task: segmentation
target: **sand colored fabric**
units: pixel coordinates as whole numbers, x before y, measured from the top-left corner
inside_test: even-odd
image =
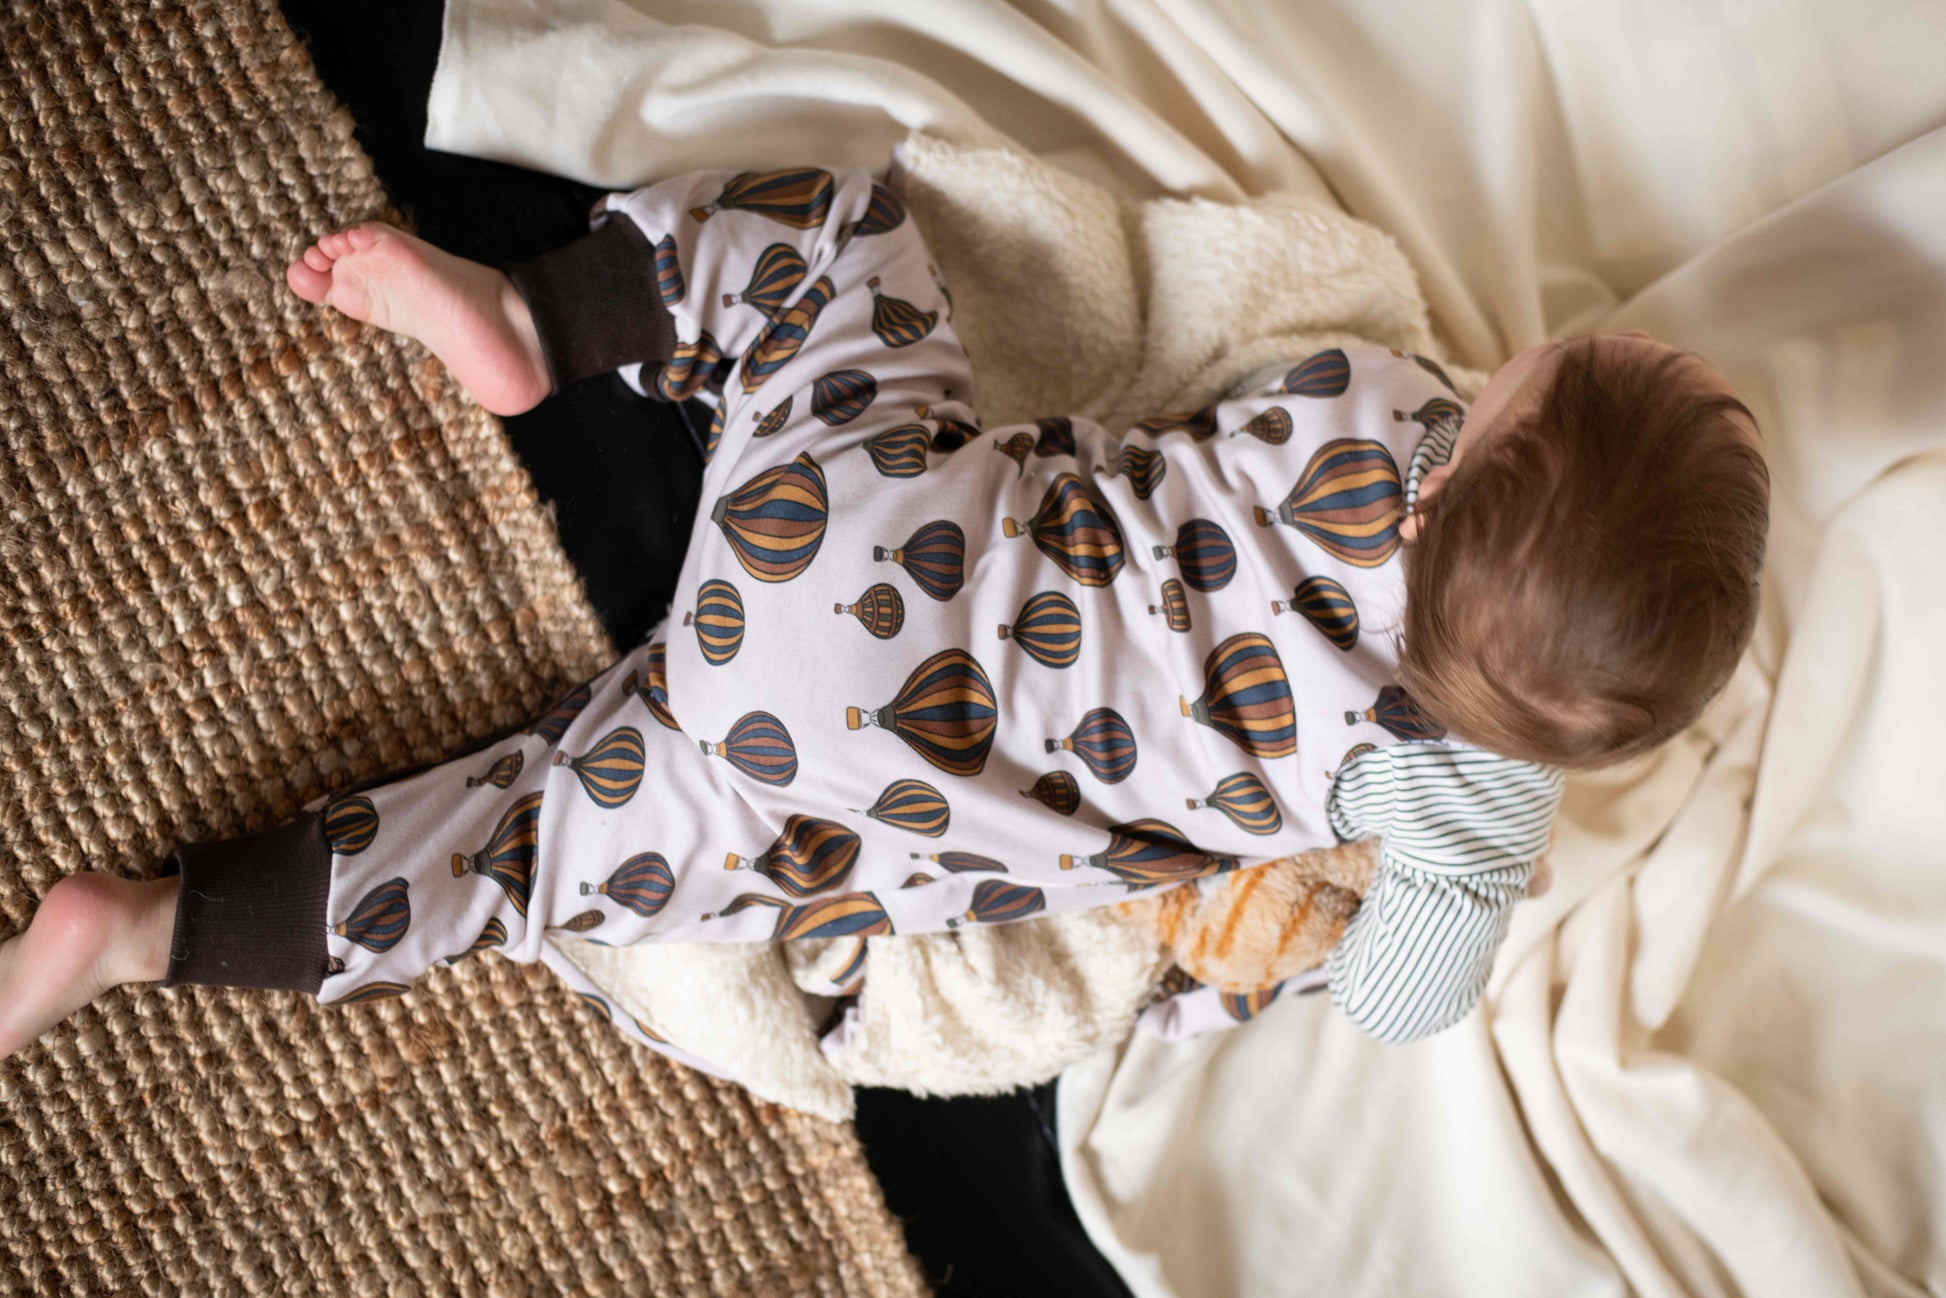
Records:
[[[273,3],[75,3],[13,6],[0,22],[0,231],[0,909],[0,928],[16,932],[58,878],[86,867],[145,877],[174,842],[274,825],[326,786],[447,754],[525,717],[615,657],[504,434],[420,349],[301,303],[283,287],[282,265],[321,229],[389,212],[344,112],[326,95]],[[79,1013],[0,1066],[0,1291],[48,1293],[922,1293],[924,1286],[848,1128],[777,1108],[629,1046],[544,969],[488,956],[432,973],[402,999],[330,1010],[299,994],[126,989]]]

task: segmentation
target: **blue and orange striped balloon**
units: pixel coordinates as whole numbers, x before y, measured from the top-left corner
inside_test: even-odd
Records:
[[[876,378],[868,372],[856,369],[842,369],[819,376],[812,385],[812,414],[828,426],[840,426],[855,419],[865,411],[876,398],[878,390]]]
[[[1254,509],[1257,524],[1267,527],[1277,520],[1298,530],[1334,557],[1359,568],[1375,568],[1390,559],[1400,545],[1399,526],[1404,516],[1403,491],[1397,465],[1384,445],[1368,439],[1333,439],[1318,450],[1273,517],[1262,506]]]
[[[1400,740],[1437,740],[1446,737],[1446,728],[1421,710],[1406,690],[1395,684],[1388,684],[1381,689],[1373,706],[1362,711],[1346,711],[1345,716],[1347,725],[1356,724],[1361,720],[1378,724]]]
[[[935,653],[915,668],[892,703],[877,709],[847,707],[847,729],[856,730],[872,725],[894,733],[930,764],[952,775],[976,776],[983,768],[994,740],[999,712],[991,682],[976,660],[957,647]]]
[[[895,780],[887,785],[870,808],[864,809],[862,814],[886,824],[928,837],[942,837],[949,829],[951,814],[947,799],[938,789],[922,781],[907,778]]]
[[[1073,815],[1080,808],[1081,800],[1079,785],[1072,775],[1064,771],[1056,771],[1040,775],[1029,789],[1017,791],[1023,796],[1034,799],[1061,815]]]
[[[1088,711],[1073,732],[1064,739],[1044,739],[1045,752],[1051,753],[1064,750],[1074,753],[1094,776],[1103,783],[1114,784],[1128,778],[1136,765],[1138,754],[1134,734],[1125,719],[1113,709],[1103,707]]]
[[[759,332],[742,359],[741,384],[746,395],[755,392],[769,377],[795,357],[824,309],[835,295],[835,286],[828,276],[821,276],[790,307],[770,319]]]
[[[1062,472],[1049,487],[1036,514],[1023,525],[1010,518],[1003,519],[1003,535],[1011,539],[1027,532],[1038,549],[1079,585],[1093,587],[1109,586],[1125,563],[1123,536],[1114,516],[1088,493],[1077,475]]]
[[[666,661],[666,643],[658,641],[650,645],[646,659],[644,681],[631,671],[622,684],[623,693],[641,698],[655,719],[666,728],[680,729],[669,707]]]
[[[1116,471],[1128,478],[1131,488],[1139,499],[1147,500],[1167,475],[1167,459],[1159,453],[1144,447],[1130,445],[1123,448],[1115,462],[1117,469],[1102,476],[1114,476]]]
[[[673,234],[665,234],[656,244],[654,250],[654,265],[658,295],[664,305],[673,307],[681,302],[685,295],[685,283],[680,263],[678,248]]]
[[[612,1013],[605,999],[596,994],[576,989],[575,994],[583,1005],[596,1017],[606,1022],[613,1022]]]
[[[766,894],[740,894],[719,912],[702,915],[703,920],[730,916],[750,908],[770,908],[778,912],[771,940],[793,940],[830,937],[891,935],[894,931],[891,921],[874,895],[867,891],[825,897],[797,906]]]
[[[387,980],[375,980],[329,1004],[336,1005],[346,1005],[391,998],[402,994],[411,989],[408,984]]]
[[[371,889],[357,904],[349,918],[331,927],[332,932],[374,952],[388,951],[401,940],[410,926],[411,918],[407,879],[396,877]]]
[[[1179,527],[1174,546],[1152,546],[1155,558],[1175,557],[1182,569],[1184,581],[1191,587],[1205,593],[1213,593],[1227,586],[1237,571],[1238,562],[1235,548],[1227,532],[1211,519],[1192,518]]]
[[[908,876],[900,886],[901,890],[920,887],[935,881],[932,875],[922,872],[914,872]]]
[[[825,476],[821,467],[806,451],[787,464],[764,470],[733,492],[718,499],[710,516],[723,532],[740,564],[752,577],[765,582],[785,582],[803,573],[813,560],[825,535],[829,510]]]
[[[1145,418],[1134,425],[1134,430],[1157,436],[1178,431],[1187,433],[1199,441],[1213,437],[1217,431],[1216,407],[1212,405],[1193,411],[1167,413]]]
[[[793,741],[781,720],[768,712],[752,711],[741,717],[734,725],[725,740],[718,742],[700,741],[704,755],[724,758],[745,775],[764,783],[780,787],[789,785],[797,774],[798,760]]]
[[[1342,770],[1357,758],[1368,752],[1376,751],[1377,745],[1367,742],[1355,745],[1346,751],[1339,764],[1338,770]]]
[[[1171,631],[1185,633],[1192,629],[1192,621],[1184,587],[1181,581],[1171,578],[1161,583],[1161,603],[1147,606],[1151,615],[1161,613],[1165,618],[1165,623]]]
[[[793,406],[793,398],[787,395],[783,401],[774,409],[760,418],[753,431],[753,438],[761,438],[771,436],[783,429],[788,421]]]
[[[654,384],[659,396],[667,402],[680,402],[687,399],[707,385],[720,386],[711,382],[725,371],[720,368],[726,359],[718,343],[707,330],[702,330],[698,339],[692,342],[680,341],[676,343],[673,356],[656,370]]]
[[[791,244],[780,242],[767,246],[754,264],[748,284],[741,294],[726,293],[722,295],[722,304],[726,308],[742,303],[754,307],[767,316],[774,316],[808,273],[808,266],[802,255]]]
[[[606,916],[601,910],[589,910],[576,915],[554,928],[579,934],[588,932],[605,922]]]
[[[1072,419],[1063,416],[1039,418],[1034,421],[1039,433],[1033,451],[1040,458],[1075,454],[1076,448]]]
[[[1180,699],[1182,714],[1220,733],[1251,755],[1266,759],[1288,756],[1295,752],[1297,731],[1291,689],[1280,658],[1272,642],[1261,633],[1249,632],[1228,637],[1211,651],[1204,664],[1205,694],[1193,704]]]
[[[814,229],[826,221],[835,186],[831,173],[820,168],[788,168],[763,172],[743,172],[734,177],[716,199],[706,206],[689,209],[691,217],[701,224],[718,211],[743,210],[796,229]]]
[[[556,751],[553,766],[569,765],[591,799],[602,807],[613,808],[629,802],[639,786],[645,767],[645,746],[641,732],[631,726],[621,726],[605,735],[594,749],[578,758],[571,758],[565,751]]]
[[[706,661],[720,667],[734,659],[742,644],[746,626],[744,606],[740,594],[731,582],[712,578],[698,587],[696,608],[684,615],[683,625],[694,626],[699,649]]]
[[[1288,412],[1280,407],[1271,407],[1261,412],[1231,433],[1232,437],[1241,434],[1250,435],[1270,446],[1282,445],[1290,439],[1295,424]]]
[[[903,568],[924,593],[939,601],[949,600],[960,591],[964,583],[965,535],[957,524],[945,519],[925,524],[915,531],[902,547],[890,550],[880,546],[873,546],[874,561],[892,561]]]
[[[874,183],[866,212],[846,228],[843,238],[848,241],[850,237],[879,235],[895,229],[906,219],[906,206],[897,192],[880,183]]]
[[[1359,630],[1358,612],[1348,590],[1331,578],[1311,577],[1297,583],[1290,601],[1272,601],[1273,615],[1292,609],[1297,610],[1338,649],[1349,652],[1356,646]]]
[[[1028,918],[1046,909],[1045,895],[1040,888],[995,880],[985,880],[976,886],[969,909],[960,916],[946,919],[949,929],[962,923],[1000,923]]]
[[[915,423],[905,425],[877,434],[865,441],[864,447],[876,470],[882,476],[893,478],[909,478],[918,476],[926,472],[929,435],[924,425]]]
[[[727,407],[726,403],[719,403],[713,412],[707,429],[703,454],[703,460],[706,465],[711,461],[720,443],[725,426]]]
[[[934,451],[942,453],[951,453],[979,436],[981,430],[973,424],[948,418],[935,418],[937,428],[932,437],[931,446]],[[929,417],[927,413],[929,407],[917,407],[921,418]]]
[[[794,813],[787,819],[782,831],[766,852],[750,860],[731,854],[726,858],[725,869],[751,869],[771,880],[790,897],[801,899],[840,888],[852,873],[860,853],[861,841],[855,833],[838,822]]]
[[[923,310],[911,302],[882,293],[879,276],[872,276],[867,283],[874,299],[871,329],[883,344],[892,348],[910,346],[929,335],[938,322],[939,312],[932,310]]]
[[[592,698],[591,684],[583,682],[525,728],[524,733],[541,737],[549,747],[555,745],[578,714]]]
[[[1018,464],[1017,477],[1024,473],[1025,464],[1034,447],[1034,436],[1022,430],[1003,440],[996,439],[992,444],[995,451],[1006,455]]]
[[[1434,397],[1412,412],[1393,411],[1395,422],[1416,421],[1429,431],[1436,425],[1448,421],[1464,421],[1465,409],[1450,399]]]
[[[455,965],[464,959],[481,951],[504,944],[509,935],[504,922],[496,916],[489,919],[483,927],[479,935],[467,949],[457,954],[443,958],[443,962],[449,965]]]
[[[1065,871],[1084,864],[1110,871],[1127,883],[1151,885],[1224,872],[1238,868],[1239,858],[1212,854],[1196,846],[1172,825],[1158,819],[1145,819],[1109,827],[1110,842],[1107,851],[1080,857],[1063,854],[1057,863]]]
[[[1197,989],[1205,985],[1178,966],[1171,966],[1160,982],[1151,1002],[1169,999]]]
[[[673,873],[666,859],[658,853],[644,852],[628,858],[605,882],[598,884],[583,881],[578,886],[580,895],[605,895],[612,901],[645,918],[653,918],[666,906],[674,890]]]
[[[1242,992],[1225,990],[1219,993],[1219,1003],[1225,1014],[1240,1023],[1250,1021],[1275,1000],[1285,984],[1281,981],[1275,984]]]
[[[1035,661],[1055,669],[1070,667],[1078,660],[1082,639],[1082,625],[1078,609],[1073,600],[1056,591],[1044,591],[1031,596],[1022,606],[1013,624],[999,624],[998,635],[1001,640],[1011,639]]]
[[[1332,348],[1314,355],[1288,371],[1275,391],[1315,398],[1329,398],[1341,395],[1348,389],[1351,373],[1350,361],[1342,349]]]
[[[1187,799],[1188,809],[1214,808],[1222,812],[1239,828],[1251,834],[1262,835],[1275,834],[1282,826],[1281,813],[1269,789],[1256,777],[1246,772],[1239,772],[1223,778],[1205,800]]]
[[[355,855],[368,848],[376,835],[381,820],[373,803],[363,796],[354,796],[336,800],[329,804],[321,821],[321,828],[335,855],[346,856]]]
[[[886,583],[875,583],[864,592],[855,604],[834,603],[834,614],[852,614],[874,638],[885,640],[895,637],[903,627],[905,610],[903,598],[895,588]]]
[[[1413,353],[1402,352],[1397,349],[1388,349],[1394,357],[1409,358],[1435,377],[1445,386],[1457,396],[1457,389],[1444,370],[1437,363],[1426,357]]]
[[[509,788],[524,766],[524,755],[517,750],[495,761],[484,775],[476,777],[467,776],[466,787],[473,788],[490,784],[501,790]]]
[[[986,872],[1007,873],[1007,866],[995,859],[971,853],[950,851],[934,854],[910,853],[912,859],[929,859],[939,864],[951,873]]]
[[[502,816],[486,846],[474,854],[454,853],[451,862],[453,876],[460,879],[469,871],[490,879],[500,885],[519,917],[526,917],[538,847],[539,817],[544,790],[536,790],[515,801]]]

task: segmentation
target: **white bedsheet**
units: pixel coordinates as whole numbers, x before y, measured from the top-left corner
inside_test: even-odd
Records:
[[[1071,1192],[1092,1235],[1139,1294],[1941,1294],[1946,1283],[1946,758],[1946,376],[1946,7],[1940,0],[1483,4],[1158,0],[809,5],[788,0],[451,0],[427,143],[621,187],[692,167],[826,160],[880,167],[909,126],[973,145],[1005,139],[1129,195],[1235,197],[1287,190],[1328,197],[1392,232],[1419,267],[1437,327],[1461,364],[1488,369],[1529,344],[1579,330],[1641,328],[1706,355],[1738,386],[1763,425],[1776,484],[1764,627],[1736,680],[1695,731],[1638,766],[1570,781],[1549,896],[1522,907],[1480,1013],[1430,1042],[1393,1048],[1363,1038],[1316,998],[1285,999],[1245,1029],[1172,1045],[1141,1035],[1063,1077],[1061,1128]]]

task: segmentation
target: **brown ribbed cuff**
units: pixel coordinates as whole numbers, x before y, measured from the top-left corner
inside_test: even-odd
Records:
[[[316,996],[325,977],[327,961],[326,920],[332,852],[322,829],[323,810],[315,810],[267,831],[226,839],[180,845],[165,862],[162,875],[181,874],[181,883],[165,986],[188,984],[304,991]]]
[[[617,212],[584,238],[529,261],[508,264],[503,268],[532,314],[553,392],[579,379],[613,371],[627,364],[667,361],[673,357],[676,343],[675,322],[658,291],[653,249],[633,220]]]

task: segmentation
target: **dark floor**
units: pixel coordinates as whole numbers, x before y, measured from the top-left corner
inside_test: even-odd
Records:
[[[1080,1229],[1062,1183],[1053,1138],[1052,1085],[992,1099],[922,1100],[896,1091],[862,1090],[857,1121],[869,1160],[938,1292],[944,1295],[1127,1295],[1128,1291]],[[423,149],[425,106],[440,38],[442,0],[283,0],[284,13],[308,44],[322,78],[356,116],[359,138],[391,196],[425,238],[455,253],[492,264],[525,259],[586,233],[586,214],[598,191],[550,176]],[[611,375],[575,385],[505,425],[541,496],[554,502],[562,542],[619,649],[641,644],[667,609],[697,507],[701,464],[696,435],[708,415],[638,397]]]

